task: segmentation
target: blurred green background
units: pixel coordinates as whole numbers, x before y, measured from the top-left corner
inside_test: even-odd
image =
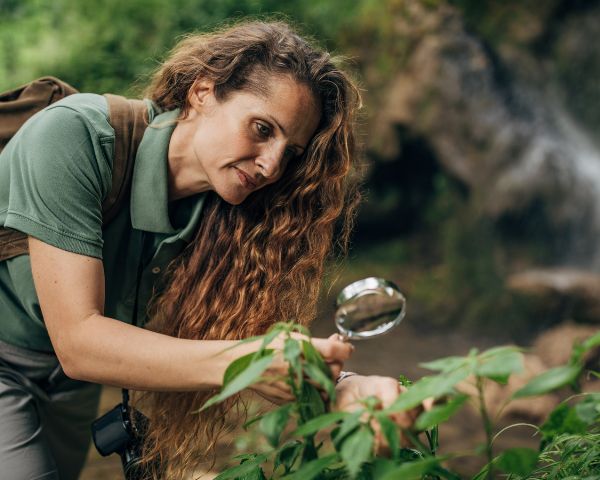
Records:
[[[386,276],[398,282],[409,297],[410,321],[424,330],[460,328],[517,339],[529,338],[544,328],[566,320],[597,322],[598,258],[600,167],[596,136],[600,123],[597,34],[600,11],[599,1],[523,0],[355,0],[292,1],[288,0],[99,0],[91,3],[77,0],[0,0],[0,90],[10,89],[41,75],[59,76],[82,91],[139,95],[151,73],[181,36],[249,15],[283,17],[336,54],[342,55],[364,91],[365,107],[358,126],[365,169],[364,197],[348,262],[328,279],[331,286],[366,275]]]

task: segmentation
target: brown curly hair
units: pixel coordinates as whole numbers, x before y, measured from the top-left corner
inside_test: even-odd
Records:
[[[155,74],[146,95],[165,110],[180,109],[184,119],[189,109],[188,92],[198,77],[214,81],[216,98],[223,101],[231,91],[242,90],[259,91],[267,76],[285,76],[307,86],[321,105],[320,125],[300,161],[288,166],[281,180],[254,193],[240,205],[231,206],[213,193],[207,198],[201,228],[183,254],[169,266],[169,284],[151,304],[149,327],[162,333],[185,339],[238,339],[262,333],[275,322],[290,320],[307,325],[315,316],[317,299],[326,260],[333,250],[335,228],[338,245],[346,247],[359,194],[352,174],[355,160],[354,115],[360,104],[360,94],[352,80],[339,68],[329,54],[313,46],[282,21],[244,21],[211,33],[192,35],[180,42]],[[151,422],[143,451],[143,464],[150,465],[158,459],[163,467],[149,467],[149,477],[178,479],[191,472],[213,452],[216,439],[224,424],[224,414],[233,404],[217,406],[199,415],[190,415],[216,392],[146,392],[142,399]]]

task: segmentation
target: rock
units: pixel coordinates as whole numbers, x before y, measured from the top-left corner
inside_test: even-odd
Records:
[[[579,325],[571,323],[565,323],[544,332],[534,341],[532,348],[536,355],[538,355],[542,362],[550,368],[568,363],[572,350],[573,344],[590,337],[599,331],[598,327],[586,325]],[[599,358],[600,350],[596,349],[586,354],[586,363],[590,363]],[[599,365],[596,365],[597,370]]]
[[[600,268],[600,250],[596,247],[600,234],[600,152],[593,139],[571,116],[552,91],[546,91],[522,76],[521,71],[544,71],[544,63],[530,54],[527,60],[532,66],[522,69],[517,55],[504,57],[466,28],[459,11],[447,6],[431,9],[416,6],[416,2],[407,2],[406,12],[395,24],[398,41],[410,45],[409,52],[399,63],[400,67],[386,89],[385,100],[374,119],[371,140],[372,146],[384,157],[398,157],[402,150],[395,132],[402,127],[427,140],[432,147],[441,166],[452,176],[468,186],[482,211],[492,218],[525,217],[529,222],[545,224],[556,239],[558,262]],[[600,19],[600,8],[588,13]],[[533,211],[537,212],[535,218],[525,215]]]
[[[572,318],[578,321],[600,323],[600,274],[592,272],[565,268],[556,268],[552,269],[541,269],[531,270],[511,275],[506,282],[508,289],[535,302],[541,311],[560,310],[559,314],[563,316],[562,320]]]

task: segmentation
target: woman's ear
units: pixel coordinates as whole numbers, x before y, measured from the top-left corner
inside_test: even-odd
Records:
[[[204,79],[197,79],[188,92],[188,99],[192,109],[199,113],[212,103],[215,99],[214,94],[214,82]]]

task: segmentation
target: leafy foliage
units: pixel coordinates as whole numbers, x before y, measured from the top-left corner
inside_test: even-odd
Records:
[[[269,447],[266,452],[247,454],[239,457],[241,464],[221,473],[216,479],[313,479],[330,480],[461,479],[458,474],[447,469],[443,464],[445,460],[466,455],[486,455],[486,465],[474,479],[491,479],[500,471],[512,479],[525,479],[582,478],[597,478],[600,474],[600,394],[579,394],[560,404],[538,429],[541,436],[539,451],[520,447],[510,448],[494,456],[492,448],[494,427],[489,418],[483,399],[483,383],[487,381],[506,383],[510,376],[522,370],[522,355],[517,347],[496,347],[480,353],[474,348],[467,356],[442,358],[422,365],[438,373],[413,382],[403,379],[408,388],[389,409],[381,409],[378,400],[373,397],[362,399],[361,408],[353,412],[328,411],[335,400],[335,392],[328,367],[309,341],[292,334],[301,328],[290,324],[278,324],[265,335],[259,350],[232,363],[226,373],[223,390],[202,408],[225,399],[239,391],[238,387],[261,381],[267,360],[271,361],[275,352],[269,347],[275,338],[284,338],[283,356],[288,362],[288,373],[283,379],[289,386],[296,400],[268,412],[256,422]],[[442,457],[436,455],[438,444],[438,424],[442,424],[469,402],[479,406],[487,439],[485,447],[474,452],[449,454]],[[533,379],[515,394],[515,398],[540,394],[568,386],[576,387],[578,378],[584,372],[583,359],[586,352],[598,346],[600,336],[596,335],[575,346],[569,364],[549,371]],[[415,407],[429,397],[437,400],[436,406],[417,417],[414,430],[401,429],[391,418],[392,414]],[[374,451],[376,421],[389,447],[389,458],[381,457]],[[475,385],[478,395],[462,391],[465,382]],[[401,437],[409,438],[413,448],[401,448]],[[329,400],[325,403],[318,390],[327,392]]]
[[[342,0],[331,0],[327,2],[295,2],[291,0],[221,0],[217,2],[206,0],[129,0],[125,2],[117,0],[101,0],[92,3],[75,0],[30,0],[14,1],[0,1],[0,91],[28,81],[38,76],[51,74],[62,78],[83,91],[122,93],[134,93],[130,87],[132,83],[145,77],[181,36],[196,31],[207,31],[224,22],[247,16],[284,16],[335,49],[335,40],[348,25],[357,20],[367,1],[347,3]]]

